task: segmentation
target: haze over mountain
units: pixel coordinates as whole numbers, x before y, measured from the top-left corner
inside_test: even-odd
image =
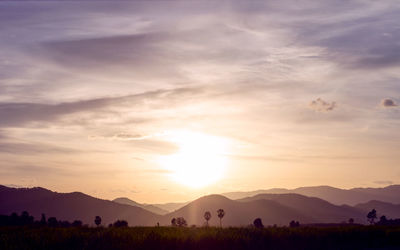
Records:
[[[383,215],[384,215],[388,218],[400,218],[400,204],[395,204],[374,200],[373,200],[366,203],[357,204],[355,207],[365,212],[371,211],[372,209],[376,209],[377,211],[378,218]]]
[[[153,205],[160,208],[164,210],[166,210],[170,212],[173,212],[177,210],[190,203],[190,201],[186,201],[188,202],[174,202],[158,204],[151,204]]]
[[[341,205],[345,204],[353,206],[360,203],[364,203],[373,200],[378,200],[396,204],[400,203],[400,185],[392,185],[382,188],[363,188],[343,189],[327,186],[300,187],[295,189],[288,189],[278,188],[245,192],[235,192],[223,193],[223,195],[231,199],[239,199],[260,194],[269,193],[278,194],[291,193],[295,193],[307,196],[320,198],[337,205]]]
[[[244,192],[236,192],[222,193],[221,195],[233,200],[241,199],[261,194],[288,194],[292,193],[301,194],[305,196],[316,197],[327,201],[336,205],[349,205],[353,206],[358,204],[367,202],[373,200],[380,200],[395,204],[400,203],[400,185],[392,185],[381,188],[355,188],[347,190],[328,186],[322,186],[300,187],[295,189],[275,188],[263,190],[259,190]],[[148,205],[170,212],[177,210],[188,204],[190,202],[175,202],[160,204],[141,204],[131,200],[133,203],[129,205],[137,205],[135,206],[145,205],[144,208]],[[149,208],[148,210],[159,214],[163,214],[156,209],[153,211]],[[128,203],[121,202],[124,204],[130,204]]]
[[[140,207],[153,213],[161,215],[164,215],[170,212],[154,205],[145,204],[141,204],[130,199],[125,197],[121,197],[113,200],[113,202],[115,202],[121,204],[129,205],[133,206]]]
[[[251,224],[255,218],[260,217],[268,224],[279,224],[284,225],[288,224],[291,219],[296,219],[301,221],[314,222],[310,217],[297,211],[296,210],[282,205],[274,201],[268,200],[259,200],[248,202],[241,202],[232,200],[220,195],[210,195],[198,199],[181,208],[176,211],[169,214],[169,217],[184,217],[187,221],[189,225],[195,224],[198,225],[203,225],[205,221],[203,216],[206,211],[210,211],[212,215],[209,224],[215,226],[219,225],[219,219],[216,212],[218,209],[222,208],[226,213],[222,221],[224,226],[245,226]]]
[[[210,211],[213,215],[209,223],[216,226],[219,222],[216,212],[220,207],[225,210],[226,214],[223,220],[223,224],[228,226],[239,225],[249,225],[255,218],[259,217],[263,220],[265,224],[272,225],[270,224],[286,225],[292,220],[298,220],[304,223],[338,223],[353,218],[358,223],[364,223],[365,214],[358,209],[348,206],[336,206],[320,199],[308,197],[296,194],[268,194],[264,195],[259,195],[239,200],[232,200],[220,195],[212,195],[203,197],[192,202],[180,209],[170,214],[170,217],[186,217],[189,224],[194,224],[201,225],[204,221],[203,215],[205,211]]]
[[[294,208],[298,211],[311,217],[313,221],[310,221],[310,223],[315,221],[318,222],[335,222],[346,221],[350,218],[356,219],[355,220],[360,223],[364,221],[365,214],[360,214],[360,210],[356,208],[346,205],[337,206],[330,203],[324,200],[317,198],[313,197],[309,197],[297,194],[260,194],[255,196],[241,199],[237,201],[246,202],[253,201],[262,199],[265,200],[272,200],[282,205],[289,207]]]

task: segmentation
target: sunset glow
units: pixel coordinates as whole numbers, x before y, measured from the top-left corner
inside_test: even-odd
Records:
[[[0,184],[21,187],[41,186],[60,192],[80,191],[100,198],[128,197],[144,203],[192,200],[207,194],[275,188],[328,185],[342,188],[365,187],[380,187],[400,182],[400,69],[400,20],[400,5],[398,1],[231,1],[0,1]]]
[[[179,146],[179,151],[171,155],[160,157],[160,164],[170,172],[170,177],[175,181],[190,187],[197,188],[211,184],[221,179],[227,167],[227,159],[225,155],[228,151],[228,146],[226,140],[218,137],[205,134],[187,131],[176,131],[168,134],[168,138]]]
[[[400,1],[352,0],[200,0],[0,0],[0,249],[116,249],[214,250],[305,249],[400,249]]]

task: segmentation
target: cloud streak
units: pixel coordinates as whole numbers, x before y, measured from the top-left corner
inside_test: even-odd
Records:
[[[82,151],[80,150],[65,148],[53,145],[44,144],[40,143],[35,144],[31,143],[27,143],[5,142],[1,142],[0,140],[0,153],[5,153],[19,155],[27,155],[46,154],[50,155],[55,154],[72,154],[81,153]]]
[[[334,110],[336,107],[336,103],[334,102],[329,102],[322,100],[324,99],[318,98],[317,99],[312,101],[309,105],[310,108],[316,111],[321,112],[328,112]]]
[[[3,117],[0,121],[0,126],[5,127],[12,127],[25,126],[33,122],[52,122],[63,116],[83,112],[92,112],[100,110],[111,111],[108,109],[115,107],[132,107],[136,105],[142,104],[147,100],[164,100],[173,101],[188,96],[201,94],[202,90],[198,88],[175,88],[177,89],[165,90],[159,90],[151,91],[139,94],[129,95],[117,97],[111,97],[101,98],[71,102],[55,104],[25,103],[0,103],[0,117]]]

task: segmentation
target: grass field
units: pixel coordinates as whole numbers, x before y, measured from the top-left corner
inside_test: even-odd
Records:
[[[141,227],[119,228],[62,228],[40,227],[0,227],[0,249],[126,249],[180,249],[184,250],[199,249],[400,249],[400,227],[358,226],[340,227],[321,228],[311,227],[289,228],[267,228],[263,229],[247,228],[188,228],[166,227]]]

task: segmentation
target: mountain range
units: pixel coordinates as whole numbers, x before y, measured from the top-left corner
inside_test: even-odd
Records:
[[[286,189],[278,188],[245,192],[231,192],[221,194],[224,196],[231,199],[239,199],[265,193],[275,194],[294,193],[312,197],[320,198],[337,205],[341,205],[345,204],[353,206],[360,203],[365,203],[374,200],[398,204],[400,203],[400,185],[391,185],[383,188],[364,188],[342,189],[326,186],[301,187],[294,189]]]
[[[0,185],[0,214],[9,214],[16,212],[28,211],[38,220],[43,212],[48,217],[54,216],[59,219],[72,221],[76,219],[82,220],[86,224],[93,224],[94,217],[98,215],[102,217],[102,224],[107,225],[118,219],[128,220],[129,225],[155,226],[158,222],[162,225],[169,225],[173,217],[184,217],[190,225],[202,225],[206,222],[203,217],[205,211],[210,211],[212,215],[209,224],[217,226],[220,222],[216,212],[220,208],[224,209],[226,213],[222,220],[223,226],[243,226],[251,224],[255,218],[260,217],[266,225],[287,225],[292,220],[296,220],[303,224],[316,223],[339,223],[353,218],[356,223],[366,223],[366,214],[374,207],[378,212],[378,216],[384,215],[388,218],[400,218],[400,204],[392,201],[397,201],[400,195],[399,186],[391,186],[380,189],[357,189],[345,190],[328,187],[312,187],[296,189],[296,191],[307,192],[309,196],[280,189],[259,191],[230,193],[222,195],[208,195],[187,203],[170,203],[162,208],[155,204],[141,204],[126,198],[118,198],[112,201],[100,199],[79,192],[67,193],[58,193],[40,187],[32,188],[12,188]],[[340,197],[329,196],[332,190],[343,194],[349,191],[342,200],[355,196],[356,201],[365,201],[366,197],[374,197],[374,199],[359,203],[353,201],[347,203],[352,205],[346,205],[341,202],[331,203],[328,198],[338,201]],[[312,194],[327,195],[326,200],[313,196]],[[356,192],[364,195],[361,198],[353,195]],[[167,211],[167,206],[175,211]],[[331,190],[328,192],[321,192],[321,190]]]

